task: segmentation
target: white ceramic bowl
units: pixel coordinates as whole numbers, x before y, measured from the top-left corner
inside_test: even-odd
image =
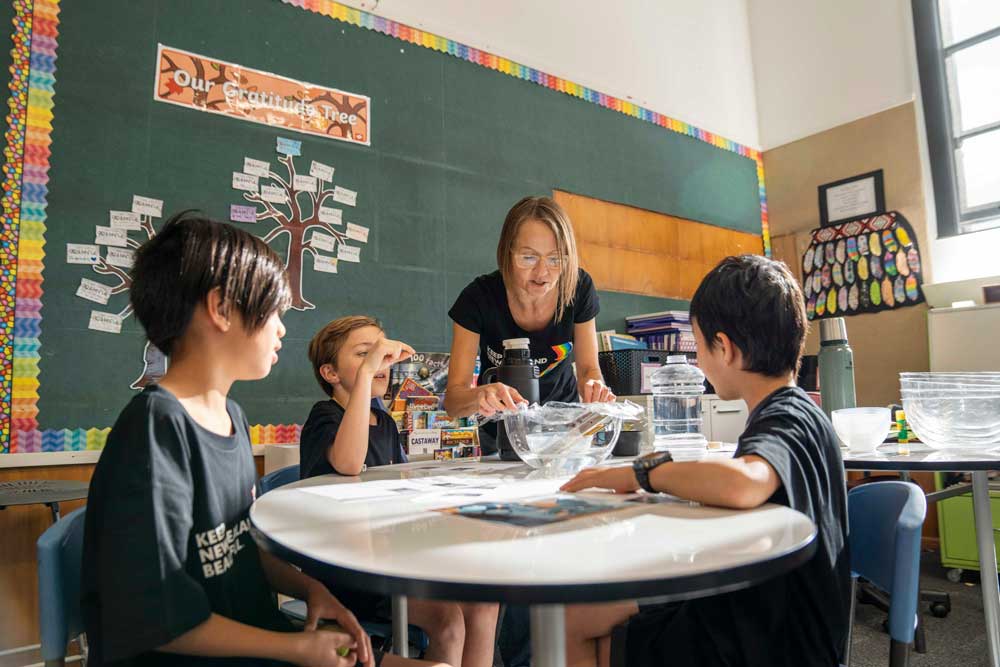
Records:
[[[832,412],[832,422],[837,435],[845,446],[854,451],[873,451],[884,442],[891,428],[890,417],[890,409],[881,407],[863,407],[837,410]]]

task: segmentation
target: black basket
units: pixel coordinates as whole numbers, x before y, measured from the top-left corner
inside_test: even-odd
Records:
[[[605,382],[617,396],[640,395],[642,386],[642,364],[653,363],[662,365],[666,363],[668,356],[677,355],[684,355],[693,358],[695,354],[691,353],[656,350],[630,349],[626,350],[606,351],[599,353],[599,363]]]

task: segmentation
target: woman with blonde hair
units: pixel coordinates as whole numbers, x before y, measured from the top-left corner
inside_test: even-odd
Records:
[[[454,323],[445,407],[451,416],[466,416],[477,412],[485,416],[513,408],[525,399],[513,388],[498,382],[470,386],[477,352],[482,362],[481,374],[501,364],[504,339],[529,338],[530,354],[539,371],[539,401],[598,402],[615,400],[615,396],[605,384],[599,367],[595,318],[599,310],[598,297],[591,277],[580,267],[572,225],[564,209],[550,197],[525,197],[515,204],[506,215],[497,249],[497,271],[477,277],[464,289],[448,313]],[[499,635],[501,654],[509,667],[526,667],[530,660],[529,620],[526,607],[508,607]],[[479,437],[484,455],[496,451],[496,422],[483,426]]]
[[[529,338],[531,357],[540,371],[539,385],[541,401],[592,402],[615,400],[615,396],[604,383],[599,366],[595,318],[599,310],[598,297],[591,277],[580,267],[572,225],[564,209],[550,197],[525,197],[515,204],[506,215],[497,250],[498,271],[477,277],[464,289],[449,312],[454,325],[445,408],[453,416],[466,416],[476,412],[485,416],[513,408],[524,398],[513,388],[497,382],[470,387],[477,351],[481,359],[483,373],[502,362],[504,339]],[[484,455],[495,450],[496,424],[488,424],[481,434]]]

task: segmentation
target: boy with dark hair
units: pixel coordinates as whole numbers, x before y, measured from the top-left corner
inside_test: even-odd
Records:
[[[309,347],[309,355],[318,383],[329,398],[315,403],[302,430],[300,438],[300,465],[302,478],[326,474],[358,475],[366,467],[406,462],[399,443],[399,434],[392,417],[372,404],[374,398],[384,395],[388,386],[390,365],[411,357],[414,351],[408,344],[387,339],[377,320],[366,316],[348,316],[331,321],[314,336]],[[494,641],[498,604],[441,601],[409,598],[407,602],[410,622],[425,630],[430,641],[425,657],[464,667],[487,667],[493,664]],[[334,583],[333,591],[364,619],[390,620],[391,606],[388,597],[349,589]]]
[[[734,458],[673,463],[668,452],[656,452],[636,460],[631,467],[586,469],[562,488],[570,492],[598,486],[626,494],[641,488],[723,507],[750,509],[771,501],[805,513],[818,527],[816,555],[796,570],[741,591],[669,605],[638,605],[634,602],[574,607],[567,609],[567,648],[571,665],[660,665],[837,666],[844,647],[850,604],[850,587],[844,471],[837,441],[827,418],[795,383],[807,326],[801,290],[785,265],[759,256],[746,255],[726,258],[704,278],[690,304],[700,366],[722,400],[744,399],[751,412]]]
[[[354,617],[323,585],[256,547],[250,535],[249,508],[256,495],[256,476],[246,419],[240,407],[227,396],[234,381],[262,379],[271,371],[285,331],[280,317],[291,301],[282,261],[259,239],[233,227],[185,212],[168,220],[161,231],[138,250],[132,274],[131,304],[150,341],[170,357],[170,368],[158,384],[149,385],[124,408],[110,433],[91,482],[85,522],[81,600],[92,665],[265,665],[282,659],[304,666],[350,667],[357,661],[370,667],[376,662],[369,639]],[[305,632],[295,632],[278,610],[273,590],[307,600],[308,616]],[[349,634],[316,629],[320,618],[336,620]]]

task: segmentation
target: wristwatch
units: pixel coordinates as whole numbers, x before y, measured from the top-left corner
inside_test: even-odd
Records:
[[[649,476],[652,470],[661,465],[673,460],[671,453],[668,450],[663,452],[654,452],[638,457],[633,461],[632,466],[637,480],[641,488],[648,492],[653,493],[657,491],[651,487]]]

